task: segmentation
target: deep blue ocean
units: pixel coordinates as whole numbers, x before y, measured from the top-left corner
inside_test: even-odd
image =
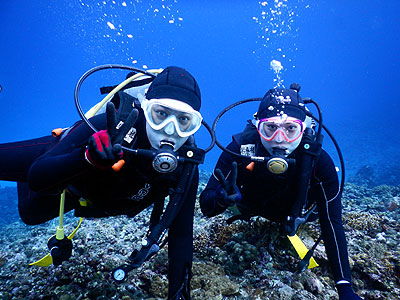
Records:
[[[364,166],[369,166],[381,183],[397,184],[400,177],[399,131],[400,98],[399,94],[400,64],[399,18],[400,2],[396,0],[380,1],[341,1],[282,0],[254,1],[223,0],[187,1],[182,0],[102,1],[76,0],[72,1],[16,0],[12,1],[0,1],[0,104],[1,110],[0,143],[29,139],[50,134],[53,128],[70,126],[79,119],[74,103],[73,93],[77,81],[88,69],[104,64],[122,64],[145,69],[164,68],[171,65],[184,67],[196,77],[202,92],[202,114],[206,122],[211,124],[222,109],[236,101],[254,97],[262,97],[268,89],[278,86],[287,87],[294,81],[301,85],[301,96],[316,99],[322,108],[324,123],[334,135],[343,153],[348,179]],[[223,117],[217,126],[217,137],[224,145],[229,142],[231,135],[241,131],[257,109],[257,103],[237,107]],[[98,87],[119,84],[128,72],[110,70],[97,73],[82,87],[82,107],[87,109],[102,99]],[[221,152],[216,146],[207,156],[203,168],[211,171]],[[195,136],[199,147],[207,147],[211,140],[203,127]],[[326,135],[324,146],[339,165],[335,149]],[[0,182],[1,186],[15,186],[14,183]],[[271,61],[276,61],[275,68],[271,67]]]

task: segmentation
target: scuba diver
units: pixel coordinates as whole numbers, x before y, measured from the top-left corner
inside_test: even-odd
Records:
[[[231,143],[225,148],[218,144],[224,151],[220,156],[212,175],[200,197],[201,210],[205,216],[212,217],[222,213],[229,207],[236,205],[241,215],[232,217],[230,221],[237,219],[249,220],[252,216],[260,216],[283,225],[282,229],[289,238],[294,237],[300,224],[319,218],[322,234],[323,239],[340,300],[362,299],[351,290],[351,274],[347,250],[347,244],[341,218],[341,191],[336,170],[331,158],[321,147],[323,137],[315,132],[316,124],[299,93],[300,85],[292,84],[290,89],[276,88],[269,90],[263,98],[247,99],[261,101],[253,120],[249,120],[243,132],[233,135]],[[212,128],[215,129],[217,118]]]
[[[129,88],[118,92],[107,104],[105,112],[90,118],[90,123],[99,130],[95,133],[86,122],[79,121],[56,137],[48,136],[31,140],[0,145],[0,180],[17,181],[19,199],[18,208],[22,221],[29,225],[41,224],[58,216],[60,195],[65,188],[65,212],[74,209],[77,217],[103,217],[121,215],[133,217],[149,206],[153,206],[147,238],[143,241],[141,250],[132,252],[129,264],[116,269],[113,273],[114,280],[121,281],[131,269],[137,267],[158,250],[159,236],[168,229],[169,282],[168,299],[190,299],[190,284],[193,249],[193,218],[198,182],[198,163],[194,159],[204,160],[204,151],[195,146],[193,135],[202,124],[202,117],[199,111],[201,104],[200,90],[194,77],[184,69],[172,66],[147,81],[149,85],[145,96],[133,97]],[[72,242],[66,238],[60,239],[52,237],[48,244],[54,266],[70,258],[72,251]],[[164,212],[164,201],[168,195],[170,200]],[[139,149],[148,156],[141,154],[130,149]]]

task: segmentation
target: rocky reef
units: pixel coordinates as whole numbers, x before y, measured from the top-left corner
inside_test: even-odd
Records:
[[[46,240],[56,232],[57,220],[38,226],[27,226],[18,221],[1,225],[0,240],[0,299],[59,299],[63,300],[114,299],[165,299],[167,294],[167,256],[168,244],[140,268],[131,272],[125,282],[117,284],[110,277],[112,269],[124,263],[133,250],[137,249],[147,230],[150,210],[146,210],[134,218],[119,217],[85,220],[74,239],[73,255],[70,260],[57,267],[52,266],[44,268],[31,267],[27,265],[47,254]],[[194,223],[194,257],[191,286],[193,300],[290,300],[317,299],[330,300],[337,299],[337,295],[322,241],[316,248],[314,257],[320,266],[297,274],[296,270],[299,259],[287,238],[281,235],[279,225],[256,216],[248,221],[238,220],[228,225],[225,220],[233,215],[231,211],[210,219],[203,218],[197,202]],[[345,187],[343,198],[343,220],[348,241],[354,288],[363,299],[370,300],[386,299],[391,300],[400,299],[400,187],[385,185],[370,187],[348,183]],[[297,233],[310,249],[319,235],[318,221],[303,226]],[[71,232],[78,221],[70,213],[65,216],[66,232]],[[206,175],[202,172],[199,192],[204,188]]]
[[[400,157],[398,154],[393,156],[388,160],[388,157],[382,158],[374,163],[362,165],[361,167],[358,167],[357,171],[353,174],[349,176],[348,181],[349,182],[356,184],[360,186],[364,186],[373,187],[383,185],[388,185],[397,186],[400,181],[400,170],[399,165]]]
[[[0,184],[0,226],[4,224],[8,224],[15,221],[19,220],[19,216],[17,207],[18,207],[17,193],[17,189],[14,187],[5,186],[7,187],[2,188]]]

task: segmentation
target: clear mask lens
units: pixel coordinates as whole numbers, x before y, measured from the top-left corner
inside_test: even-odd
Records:
[[[155,130],[160,130],[172,123],[178,135],[182,137],[187,137],[195,133],[201,127],[202,118],[200,113],[181,101],[169,99],[154,99],[150,100],[146,100],[142,102],[142,107],[144,111],[145,117],[150,126]]]

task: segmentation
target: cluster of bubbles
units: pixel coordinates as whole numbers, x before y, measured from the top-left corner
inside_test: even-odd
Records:
[[[102,39],[104,39],[116,49],[115,54],[119,55],[124,54],[129,63],[138,64],[138,60],[135,56],[135,53],[138,48],[145,49],[149,56],[156,55],[155,51],[160,51],[160,45],[154,44],[150,45],[146,37],[147,36],[155,33],[152,31],[161,25],[169,26],[169,30],[173,31],[174,29],[182,26],[183,19],[176,7],[177,0],[135,0],[131,1],[115,0],[104,0],[96,3],[86,0],[79,0],[82,9],[93,15],[97,16],[96,24]],[[145,64],[141,68],[148,68]],[[171,53],[162,53],[168,56]]]
[[[259,26],[257,44],[260,44],[260,48],[252,53],[257,54],[264,59],[269,56],[270,57],[269,66],[273,71],[275,76],[274,81],[277,87],[283,86],[283,79],[280,77],[284,69],[282,61],[294,68],[295,68],[293,61],[292,54],[298,49],[295,41],[298,34],[298,28],[295,27],[295,21],[298,16],[298,13],[300,4],[308,9],[309,5],[304,4],[304,0],[291,1],[285,0],[271,0],[269,1],[259,1],[260,15],[252,17],[253,19]]]
[[[283,68],[282,63],[279,61],[273,59],[270,63],[270,68],[274,71],[275,75],[274,81],[277,83],[276,87],[279,87],[283,85],[283,79],[281,79],[281,75],[280,75]]]

